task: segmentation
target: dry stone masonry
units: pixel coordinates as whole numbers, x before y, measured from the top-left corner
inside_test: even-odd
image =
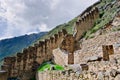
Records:
[[[70,65],[75,64],[76,57],[75,56],[74,52],[77,44],[79,40],[85,31],[86,31],[93,27],[94,23],[99,17],[99,12],[97,7],[89,7],[87,11],[82,13],[83,14],[79,16],[78,20],[75,24],[74,29],[74,35],[72,35],[68,34],[66,30],[64,29],[56,34],[55,34],[48,39],[46,39],[43,41],[39,41],[39,43],[35,44],[33,45],[35,46],[31,46],[23,50],[23,52],[19,53],[14,57],[7,57],[4,59],[4,63],[2,67],[2,70],[5,70],[7,72],[6,75],[7,79],[9,77],[18,77],[22,80],[28,80],[34,76],[37,70],[37,69],[43,62],[48,61],[54,59],[54,62],[57,64],[65,66],[66,65]],[[88,70],[88,65],[86,64],[82,64],[80,65],[83,69],[84,70]],[[46,77],[45,79],[40,79],[43,80],[53,80],[57,79],[55,77],[49,78]],[[71,76],[77,75],[73,73]],[[58,75],[63,75],[61,74],[54,74],[56,75],[60,76]],[[49,73],[42,73],[47,75]],[[112,54],[112,51],[109,53]],[[110,49],[113,47],[109,47]],[[42,74],[41,75],[44,77]],[[53,74],[55,73],[51,73]],[[51,77],[50,75],[49,77]],[[77,78],[75,79],[77,80]],[[38,80],[40,80],[39,78]]]
[[[35,46],[31,46],[25,49],[24,49],[22,53],[16,53],[18,54],[14,57],[6,57],[4,60],[4,65],[3,63],[2,70],[8,71],[7,72],[7,77],[23,77],[23,72],[24,73],[27,73],[25,74],[24,75],[34,73],[34,75],[36,70],[40,65],[40,64],[44,63],[43,62],[51,60],[53,57],[52,50],[60,46],[61,42],[63,39],[64,38],[69,37],[65,35],[67,35],[67,34],[66,30],[63,29],[60,33],[59,31],[57,35],[56,33],[53,37],[50,37],[50,39],[46,39],[43,41],[39,41],[39,43],[34,45]],[[23,78],[22,80],[26,80],[26,77],[25,79]],[[66,49],[68,49],[67,47]]]
[[[103,50],[103,60],[108,61],[109,61],[109,55],[110,55],[114,54],[113,45],[104,45],[102,46]]]
[[[80,16],[75,24],[74,28],[74,32],[75,40],[78,41],[84,33],[88,30],[92,28],[95,22],[99,17],[99,13],[98,8],[94,7],[96,8],[91,8],[93,9],[89,11],[91,12],[87,12],[83,14],[85,15]]]

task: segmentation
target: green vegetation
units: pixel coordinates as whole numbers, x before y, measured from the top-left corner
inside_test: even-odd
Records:
[[[64,68],[62,66],[58,65],[54,65],[55,70],[64,70]]]
[[[45,69],[50,70],[51,66],[51,64],[45,63],[39,67],[38,71],[44,71],[47,70]]]
[[[42,71],[51,70],[64,70],[64,68],[62,66],[48,62],[46,62],[42,64],[38,69],[38,71]]]
[[[37,34],[35,34],[25,35],[21,36],[8,39],[2,40],[0,42],[0,62],[3,58],[4,60],[4,57],[9,56],[13,56],[18,52],[22,52],[23,49],[28,47],[29,46],[41,37],[47,33],[48,32],[41,32]]]
[[[57,26],[46,34],[46,35],[37,40],[38,41],[43,40],[49,38],[49,37],[54,35],[55,34],[59,32],[57,31],[61,31],[63,29],[68,30],[66,31],[70,34],[73,34],[73,30],[72,32],[73,29],[72,29],[75,21],[76,23],[77,19],[78,18],[75,18],[73,19],[67,23],[62,24]]]
[[[106,25],[107,23],[109,23],[110,21],[112,21],[115,16],[118,10],[119,12],[120,8],[118,8],[119,7],[119,5],[113,5],[113,2],[114,0],[103,0],[99,5],[96,6],[100,8],[99,10],[100,10],[100,18],[95,23],[92,29],[90,29],[89,31],[86,32],[86,34],[84,36],[87,39],[87,38],[90,38],[92,34],[94,33]],[[106,9],[102,9],[106,7]],[[108,7],[107,5],[109,5]],[[106,6],[107,6],[107,7]]]
[[[90,36],[97,31],[102,28],[108,23],[113,20],[113,19],[117,12],[118,11],[120,10],[119,5],[114,5],[115,0],[101,0],[102,2],[96,6],[99,8],[100,14],[100,18],[95,22],[93,28],[88,31],[82,34],[84,35],[81,37],[88,39],[86,38],[91,38],[95,36]],[[62,24],[58,26],[52,30],[46,35],[39,39],[38,41],[41,40],[43,40],[50,37],[51,36],[57,33],[57,32],[63,30],[61,29],[66,29],[69,34],[73,34],[72,28],[74,24],[75,21],[77,21],[77,17],[67,23]]]

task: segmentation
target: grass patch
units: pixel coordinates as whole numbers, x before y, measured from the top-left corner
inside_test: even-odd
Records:
[[[119,7],[118,9],[119,5],[114,5],[111,3],[115,0],[104,0],[98,5],[96,6],[100,8],[100,17],[95,23],[93,27],[93,28],[88,31],[87,32],[84,36],[84,38],[87,38],[85,39],[90,38],[91,38],[91,35],[96,32],[103,27],[108,23],[113,20],[115,16],[120,9]],[[109,8],[104,10],[103,7],[104,7],[108,4],[112,5],[110,6],[112,7],[107,7]]]
[[[55,70],[64,70],[64,68],[62,66],[58,65],[54,65]]]
[[[50,70],[51,64],[45,64],[41,66],[38,70],[41,71]]]
[[[46,71],[49,70],[47,71],[52,70],[53,67],[55,71],[56,70],[64,70],[64,67],[61,66],[56,64],[46,62],[42,64],[38,69],[38,71],[43,72],[41,71]]]

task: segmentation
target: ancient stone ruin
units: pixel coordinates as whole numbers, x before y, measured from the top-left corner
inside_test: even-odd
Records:
[[[7,78],[12,77],[18,77],[22,79],[20,80],[28,80],[34,76],[35,76],[37,69],[43,62],[52,60],[53,58],[56,64],[65,65],[74,64],[74,58],[75,60],[74,53],[76,46],[77,43],[80,39],[84,32],[88,30],[93,27],[94,23],[99,17],[99,12],[97,7],[91,7],[88,12],[84,12],[84,14],[80,15],[77,21],[74,26],[74,35],[69,35],[65,29],[63,29],[56,34],[55,34],[48,39],[46,39],[43,41],[39,41],[39,43],[35,44],[33,45],[35,46],[31,46],[23,50],[23,52],[19,53],[17,53],[17,55],[13,57],[6,57],[4,60],[3,67],[2,65],[2,70],[5,70],[6,72],[6,76]],[[88,69],[88,66],[85,64],[80,65],[86,70]],[[104,53],[105,60],[109,58],[106,58],[107,55],[104,49]],[[109,53],[112,54],[112,52]],[[108,47],[111,48],[113,47]],[[48,80],[47,78],[46,80]]]
[[[103,52],[103,60],[108,61],[109,61],[109,55],[115,54],[114,53],[113,45],[104,45],[102,46]]]
[[[74,33],[75,39],[76,41],[80,40],[80,39],[85,32],[93,27],[95,22],[99,17],[99,12],[98,8],[94,7],[96,8],[91,8],[93,9],[89,11],[91,12],[85,12],[83,16],[80,16],[75,24],[74,29]]]

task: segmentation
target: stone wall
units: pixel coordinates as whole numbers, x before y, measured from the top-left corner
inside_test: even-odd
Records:
[[[62,42],[61,40],[60,48],[69,52],[69,53],[73,53],[75,50],[75,45],[74,47],[75,43],[74,45],[75,41],[73,35],[66,35],[65,37],[64,35]],[[72,45],[72,46],[71,47],[71,45]]]
[[[0,72],[0,80],[7,80],[7,73],[5,72]]]
[[[99,11],[97,7],[93,7],[95,8],[90,8],[89,12],[84,12],[84,16],[83,14],[79,16],[77,21],[74,25],[74,35],[77,42],[82,36],[85,32],[93,27],[95,22],[99,17]]]
[[[75,49],[74,45],[75,41],[73,36],[71,35],[67,35],[63,37],[63,40],[62,40],[59,48],[53,50],[53,56],[55,63],[63,66],[70,64],[74,64],[74,47]]]
[[[71,71],[48,71],[46,72],[38,72],[36,75],[36,80],[57,80],[55,79],[60,80],[109,80],[109,78],[108,78],[105,76],[106,77],[100,76],[100,73],[95,75],[94,73],[88,71],[84,71],[80,73],[78,73]],[[102,77],[102,79],[100,78],[98,77]],[[120,79],[116,79],[114,80],[118,80]]]
[[[23,80],[29,80],[28,77],[29,75],[29,78],[34,76],[36,70],[43,62],[48,61],[54,58],[55,56],[55,54],[53,57],[52,50],[58,48],[59,46],[61,50],[64,50],[68,52],[67,56],[66,58],[66,54],[63,55],[57,54],[62,57],[61,58],[60,60],[63,60],[64,63],[59,63],[63,65],[68,64],[74,64],[74,57],[75,59],[73,52],[74,54],[75,48],[75,40],[77,41],[81,38],[82,34],[93,26],[95,21],[99,18],[99,12],[97,8],[92,8],[89,12],[85,12],[84,15],[80,16],[78,20],[75,24],[75,32],[74,36],[72,35],[68,35],[66,30],[59,31],[57,34],[55,34],[48,39],[46,39],[43,41],[39,41],[39,43],[35,44],[34,45],[24,49],[23,52],[19,53],[14,57],[7,57],[4,59],[4,63],[2,67],[2,69],[8,72],[8,77],[18,77],[22,79]],[[58,57],[58,56],[56,57],[57,59]],[[27,75],[27,79],[26,77]],[[67,62],[64,62],[65,61]]]
[[[64,65],[68,65],[68,55],[69,53],[64,50],[62,50],[59,48],[53,50],[53,57],[54,55],[53,59],[54,57],[54,62],[57,64],[64,66]]]
[[[59,47],[59,44],[60,46],[62,39],[63,41],[63,37],[67,34],[66,30],[63,29],[62,31],[58,32],[58,34],[56,34],[48,39],[46,39],[43,41],[39,41],[39,43],[35,44],[34,45],[24,49],[22,53],[16,53],[18,54],[14,57],[7,57],[4,59],[4,63],[2,67],[2,69],[8,72],[8,77],[22,77],[22,80],[27,80],[27,78],[23,78],[23,76],[28,74],[30,73],[30,75],[32,74],[31,73],[35,74],[36,69],[40,66],[40,64],[44,63],[43,62],[51,60],[53,57],[52,50],[58,47]],[[29,76],[29,77],[33,77],[31,76]],[[24,75],[23,74],[24,72]]]
[[[72,73],[68,71],[48,71],[46,72],[38,72],[36,76],[36,80],[57,80],[55,79],[60,80],[74,80],[83,79],[83,77],[82,75],[80,79],[79,75],[75,74],[74,72]]]

